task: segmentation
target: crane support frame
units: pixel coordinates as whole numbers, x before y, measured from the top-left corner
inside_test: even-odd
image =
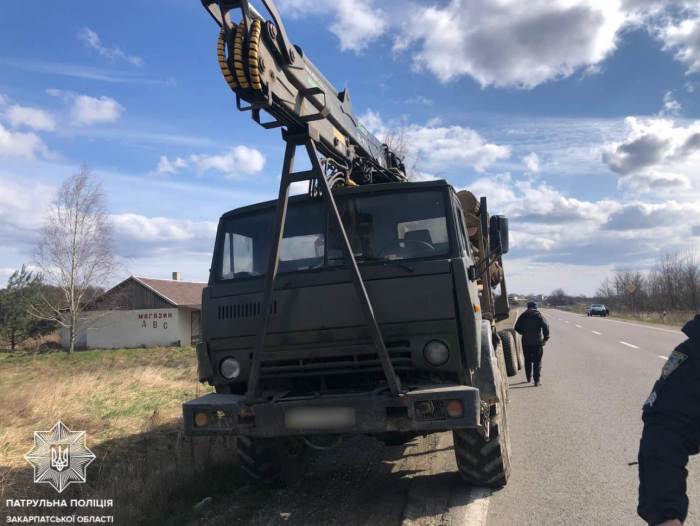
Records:
[[[323,199],[332,226],[338,234],[344,260],[352,279],[354,287],[385,376],[390,393],[394,396],[399,396],[402,391],[401,382],[394,369],[378,325],[374,312],[330,187],[324,173],[322,161],[319,157],[315,141],[309,133],[295,134],[283,133],[286,147],[280,186],[273,227],[271,246],[261,309],[261,318],[255,344],[246,400],[249,405],[261,401],[259,388],[260,380],[261,360],[264,350],[280,257],[280,253],[288,205],[290,185],[294,182],[309,181],[315,184],[320,196],[316,199]],[[299,146],[304,146],[312,168],[301,172],[293,172],[296,151]]]

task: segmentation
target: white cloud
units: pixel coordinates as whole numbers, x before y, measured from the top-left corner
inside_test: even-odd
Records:
[[[445,6],[431,5],[414,9],[412,15],[403,24],[394,46],[395,51],[411,50],[415,68],[430,71],[443,83],[468,74],[482,85],[533,87],[545,82],[569,76],[579,69],[598,65],[616,48],[618,31],[625,25],[626,17],[616,0],[536,0],[531,2],[479,0],[452,0]]]
[[[414,69],[429,71],[444,83],[468,75],[483,86],[512,86],[528,89],[544,83],[568,77],[577,72],[588,75],[600,72],[603,61],[613,53],[628,29],[645,28],[662,41],[664,50],[673,52],[677,60],[687,65],[689,73],[700,71],[700,4],[695,0],[534,0],[527,2],[512,0],[448,0],[442,3],[408,2],[404,0],[384,0],[379,10],[367,0],[280,0],[280,6],[286,16],[299,17],[314,15],[332,19],[328,27],[339,37],[341,49],[361,52],[372,42],[385,36],[394,40],[394,52],[401,61],[410,56]]]
[[[661,239],[665,250],[687,247],[689,238],[700,223],[700,211],[695,202],[679,202],[675,200],[652,202],[636,200],[624,202],[608,200],[588,201],[568,196],[559,190],[540,182],[514,179],[509,173],[479,177],[466,187],[477,196],[488,196],[490,213],[506,214],[510,218],[511,236],[511,250],[505,262],[509,276],[509,289],[518,292],[530,292],[521,288],[537,283],[542,293],[560,286],[590,295],[613,266],[628,266],[639,268],[650,264],[658,255]],[[583,280],[571,280],[573,267],[586,276]],[[542,282],[549,283],[548,289],[542,288]]]
[[[46,90],[48,94],[58,97],[71,104],[71,123],[80,126],[88,126],[97,123],[102,123],[113,122],[119,119],[125,108],[114,99],[107,96],[101,96],[97,98],[68,91],[60,90],[51,88]]]
[[[263,170],[265,163],[265,157],[257,150],[239,145],[220,155],[193,154],[189,156],[187,160],[177,156],[172,161],[166,156],[161,156],[158,165],[151,175],[175,174],[184,169],[192,169],[200,176],[210,170],[221,172],[228,179],[236,179],[257,173]]]
[[[187,167],[187,161],[179,157],[178,157],[171,161],[165,156],[161,156],[157,167],[154,173],[161,175],[168,173],[172,174],[176,174],[179,170]]]
[[[7,101],[6,97],[1,94],[0,95],[0,106],[4,105],[8,102]]]
[[[245,146],[236,146],[228,152],[224,154],[211,156],[207,155],[194,155],[190,156],[190,160],[196,167],[200,175],[209,170],[214,170],[223,173],[226,178],[233,179],[259,172],[264,168],[265,158],[258,150],[252,149]]]
[[[0,287],[2,287],[5,279],[24,263],[29,261],[32,248],[44,219],[44,214],[50,203],[54,193],[54,188],[40,183],[33,183],[17,180],[12,177],[6,177],[3,173],[0,177],[0,234],[0,246],[2,246],[2,266],[12,269],[11,272],[0,271]]]
[[[294,18],[299,18],[311,15],[317,15],[332,18],[327,28],[339,38],[341,51],[351,50],[359,53],[366,49],[368,45],[381,36],[388,27],[387,18],[383,10],[373,7],[371,0],[281,0],[278,5],[285,15]]]
[[[387,24],[382,11],[371,7],[369,2],[365,0],[336,0],[334,4],[336,12],[334,21],[329,29],[339,38],[341,50],[345,51],[350,50],[361,52],[374,40],[381,36],[386,29]]]
[[[368,130],[375,135],[380,136],[384,135],[388,132],[388,128],[384,123],[379,113],[374,111],[370,107],[364,114],[359,117],[361,124]]]
[[[54,118],[50,113],[40,109],[22,106],[15,104],[8,108],[6,115],[10,123],[13,127],[18,127],[25,126],[35,130],[54,131],[56,124]]]
[[[126,213],[124,214],[113,214],[111,217],[115,230],[118,235],[130,240],[148,243],[177,243],[192,240],[200,236],[211,237],[209,246],[216,231],[216,222],[195,222],[187,220],[180,220],[164,217],[148,217],[138,214]]]
[[[692,17],[679,20],[670,20],[663,26],[658,28],[656,32],[658,36],[663,42],[664,46],[663,49],[669,51],[675,51],[675,59],[686,65],[688,69],[687,73],[700,73],[700,6],[698,6],[699,11],[695,13]]]
[[[531,152],[531,153],[527,155],[522,157],[521,160],[523,164],[528,171],[532,173],[536,173],[540,171],[540,161],[538,156],[535,152]]]
[[[680,113],[682,106],[675,98],[672,93],[673,92],[669,91],[665,93],[663,100],[663,106],[659,116],[668,117],[677,117]]]
[[[696,187],[700,181],[700,174],[696,168],[700,163],[700,121],[695,121],[686,126],[676,125],[673,121],[661,118],[655,119],[640,119],[629,116],[626,120],[627,132],[625,139],[606,144],[603,149],[603,160],[611,170],[620,177],[619,184],[637,192],[650,192],[665,193]]]
[[[623,205],[609,216],[604,226],[606,229],[624,231],[651,229],[662,227],[667,227],[682,224],[692,218],[700,221],[700,212],[695,203],[680,203],[673,201],[658,203],[631,202]]]
[[[440,127],[424,127],[413,125],[408,128],[408,132],[420,158],[425,161],[427,167],[434,170],[438,170],[452,163],[466,164],[481,172],[497,160],[510,157],[510,147],[489,143],[478,133],[471,129],[458,126]]]
[[[73,123],[80,125],[90,125],[96,123],[109,122],[113,122],[119,119],[124,109],[116,100],[110,97],[104,96],[96,98],[85,95],[78,95],[73,104],[71,111],[71,119]]]
[[[0,158],[8,159],[9,158],[21,158],[29,160],[35,159],[38,154],[45,156],[49,155],[49,151],[40,137],[34,133],[30,132],[14,132],[4,128],[0,123]]]
[[[508,158],[511,152],[509,147],[487,142],[479,133],[472,129],[459,126],[421,126],[413,124],[402,126],[398,133],[405,133],[409,151],[400,153],[406,158],[404,160],[408,166],[416,157],[428,169],[435,172],[439,172],[447,169],[452,165],[469,165],[480,173],[497,160]],[[370,131],[381,138],[394,133],[377,112],[369,109],[359,118],[365,127]]]
[[[125,61],[139,67],[143,66],[143,60],[138,57],[128,55],[117,46],[107,47],[102,44],[97,33],[86,27],[83,27],[78,33],[78,37],[84,44],[92,49],[96,50],[99,54],[113,62],[120,61]]]

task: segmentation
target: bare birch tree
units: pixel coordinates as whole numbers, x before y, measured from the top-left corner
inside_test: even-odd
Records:
[[[421,180],[421,172],[419,167],[420,159],[413,139],[403,117],[402,118],[400,124],[389,129],[382,135],[381,139],[404,163],[407,179],[410,181],[416,181]]]
[[[35,250],[35,261],[48,283],[58,288],[59,295],[42,294],[40,300],[32,305],[31,311],[34,316],[54,321],[69,331],[69,355],[74,351],[77,331],[80,324],[88,325],[101,315],[100,311],[90,310],[93,303],[117,271],[118,262],[113,249],[113,236],[105,197],[100,182],[96,180],[88,167],[83,165],[78,173],[68,178],[61,186],[47,214],[45,223]]]

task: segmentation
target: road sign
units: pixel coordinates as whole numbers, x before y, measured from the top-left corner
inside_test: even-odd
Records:
[[[630,292],[635,292],[633,291],[637,288],[633,285],[630,285],[627,287]]]

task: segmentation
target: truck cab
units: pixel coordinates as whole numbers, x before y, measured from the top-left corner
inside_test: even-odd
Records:
[[[445,181],[424,182],[376,184],[333,189],[333,196],[391,361],[403,389],[398,396],[392,395],[362,312],[338,240],[321,199],[307,195],[290,197],[267,331],[260,359],[259,399],[252,403],[246,396],[260,320],[264,280],[268,267],[276,200],[240,208],[224,214],[219,224],[209,280],[202,299],[202,342],[196,347],[200,381],[215,387],[215,392],[183,404],[185,430],[190,435],[236,435],[249,472],[261,480],[298,473],[314,437],[368,434],[388,442],[405,441],[422,434],[453,430],[460,474],[470,483],[504,485],[509,471],[505,416],[507,382],[504,371],[503,334],[495,331],[493,309],[485,313],[481,302],[492,285],[480,273],[475,249],[487,263],[490,244],[479,219],[465,212],[454,189]],[[498,460],[487,470],[486,442],[497,440]],[[491,238],[498,234],[507,240],[507,223],[490,222]],[[472,241],[476,236],[487,242],[477,249]],[[505,288],[499,298],[507,303]]]

